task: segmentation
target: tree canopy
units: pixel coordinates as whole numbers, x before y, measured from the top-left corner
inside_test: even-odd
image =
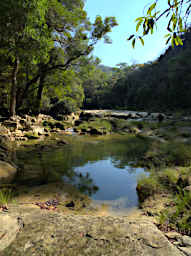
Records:
[[[110,43],[108,34],[117,23],[114,17],[107,17],[104,19],[98,15],[93,23],[88,19],[83,0],[17,0],[4,0],[0,7],[0,53],[2,66],[0,70],[1,81],[7,79],[6,87],[4,90],[8,95],[7,103],[9,106],[9,111],[10,115],[15,115],[16,111],[20,111],[26,107],[31,107],[31,96],[33,103],[33,111],[39,111],[41,107],[43,93],[50,91],[47,87],[56,87],[54,91],[58,90],[58,84],[64,88],[72,84],[66,77],[72,75],[74,78],[73,72],[78,76],[79,70],[74,67],[80,66],[82,57],[87,57],[91,54],[96,43],[104,37],[105,43]],[[54,76],[55,82],[52,82]],[[81,83],[79,81],[79,89]]]

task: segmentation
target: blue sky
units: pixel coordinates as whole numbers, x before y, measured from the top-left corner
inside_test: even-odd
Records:
[[[94,21],[96,15],[101,15],[103,18],[107,16],[115,16],[119,25],[113,29],[113,30],[109,35],[112,40],[112,44],[106,44],[102,41],[97,44],[94,51],[94,55],[98,57],[102,60],[102,64],[109,66],[114,66],[119,63],[124,62],[129,64],[140,63],[144,63],[155,59],[164,51],[165,47],[165,40],[164,35],[168,33],[165,30],[165,20],[160,21],[157,31],[151,37],[150,35],[145,38],[145,44],[143,47],[139,41],[134,49],[131,48],[131,43],[126,40],[129,36],[135,32],[135,25],[136,27],[135,19],[140,16],[143,16],[143,10],[145,6],[149,3],[154,1],[146,0],[86,0],[85,10],[86,10],[91,21]],[[164,9],[166,0],[161,0],[160,3],[162,3],[160,7]]]

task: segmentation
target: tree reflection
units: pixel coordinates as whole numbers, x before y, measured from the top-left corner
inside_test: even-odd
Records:
[[[91,163],[110,158],[112,159],[112,163],[115,167],[131,173],[135,172],[135,164],[136,160],[141,158],[149,148],[150,142],[133,136],[126,136],[111,136],[106,139],[102,138],[84,137],[71,137],[69,145],[57,147],[53,145],[39,146],[36,147],[32,146],[28,148],[19,148],[17,151],[17,164],[22,166],[22,175],[18,175],[16,182],[19,184],[39,185],[57,181],[63,181],[72,184],[82,192],[90,196],[96,193],[99,189],[94,183],[89,173],[83,174],[76,171],[76,167],[84,167],[87,163]]]

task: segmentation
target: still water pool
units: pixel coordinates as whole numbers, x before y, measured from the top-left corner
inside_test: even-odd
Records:
[[[78,188],[82,192],[88,195],[99,204],[106,204],[115,209],[129,209],[138,205],[138,199],[136,191],[137,177],[145,172],[143,168],[138,168],[132,167],[132,164],[135,160],[147,147],[144,141],[139,139],[134,136],[117,135],[113,136],[98,137],[78,136],[68,136],[63,138],[70,144],[61,146],[54,141],[50,144],[38,145],[31,150],[32,148],[18,149],[17,154],[18,162],[23,164],[24,174],[18,180],[19,184],[39,185],[60,180],[61,181],[72,184]]]
[[[88,177],[91,179],[98,189],[91,195],[92,199],[96,200],[96,202],[100,204],[104,204],[108,205],[115,210],[136,207],[138,204],[138,199],[136,191],[137,176],[145,172],[142,168],[133,168],[127,165],[123,168],[119,168],[114,165],[112,158],[109,158],[104,160],[99,160],[94,163],[88,163],[81,167],[77,167],[74,169],[77,173],[82,175],[84,177]],[[79,181],[78,178],[72,182],[77,185]]]

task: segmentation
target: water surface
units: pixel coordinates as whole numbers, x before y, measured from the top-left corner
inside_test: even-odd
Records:
[[[51,145],[37,145],[31,149],[32,148],[19,149],[17,152],[18,163],[22,163],[23,173],[25,174],[18,178],[18,183],[33,186],[45,184],[56,181],[61,180],[66,183],[70,183],[77,187],[80,191],[88,195],[99,204],[106,204],[115,210],[120,209],[129,209],[138,205],[138,200],[136,190],[137,176],[144,173],[144,169],[132,167],[132,164],[139,153],[139,147],[141,152],[145,146],[144,141],[137,141],[134,136],[116,135],[114,136],[97,137],[83,136],[70,136],[64,137],[70,144],[61,146],[54,141]]]

